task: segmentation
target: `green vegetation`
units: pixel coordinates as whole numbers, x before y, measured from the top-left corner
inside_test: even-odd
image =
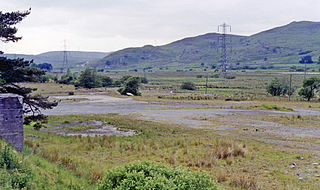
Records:
[[[287,25],[269,30],[250,36],[229,35],[232,40],[232,46],[234,54],[229,54],[229,61],[231,64],[227,70],[237,71],[268,70],[272,69],[289,70],[294,63],[297,69],[301,69],[305,66],[298,64],[302,57],[309,57],[302,60],[308,62],[312,61],[311,57],[319,57],[320,53],[319,46],[316,42],[320,34],[319,32],[314,32],[314,28],[319,28],[320,24],[317,22],[293,22]],[[176,71],[183,72],[187,71],[198,72],[206,70],[212,72],[219,68],[215,67],[219,64],[220,56],[216,49],[216,45],[214,42],[218,41],[219,34],[213,33],[209,33],[194,37],[182,39],[162,46],[153,46],[149,45],[138,48],[128,48],[112,53],[100,60],[91,62],[92,66],[103,68],[106,67],[110,70],[133,70],[149,72],[162,71]],[[318,69],[317,64],[308,64],[308,68],[313,68]]]
[[[289,87],[287,83],[285,81],[281,80],[280,80],[276,78],[277,79],[272,80],[272,81],[267,87],[267,92],[273,96],[278,96],[287,94],[289,91]]]
[[[77,82],[77,77],[76,75],[71,73],[70,69],[68,69],[66,74],[61,76],[60,80],[57,81],[58,83],[63,84],[76,84]]]
[[[140,96],[142,94],[139,92],[139,88],[141,81],[139,77],[133,77],[129,76],[125,81],[124,79],[123,86],[124,87],[119,88],[118,91],[121,95],[127,95],[127,93],[130,93],[136,96]]]
[[[118,190],[127,189],[154,189],[165,190],[170,189],[193,190],[216,190],[217,188],[215,184],[211,181],[210,177],[204,174],[193,173],[190,171],[180,168],[175,168],[175,169],[158,164],[150,162],[135,162],[122,167],[113,169],[108,171],[105,177],[98,185],[98,190],[113,189],[120,189]]]
[[[1,150],[0,151],[0,186],[5,189],[17,189],[30,188],[31,186],[31,182],[32,178],[31,169],[26,166],[22,165],[13,152],[11,147],[9,145],[5,145],[1,141],[0,146]]]
[[[195,84],[192,82],[183,82],[181,86],[181,89],[190,90],[195,90],[196,88]]]
[[[79,77],[79,84],[77,84],[81,87],[88,88],[94,88],[101,87],[101,79],[100,81],[96,71],[92,69],[88,68],[86,68],[85,71],[82,72]]]
[[[295,111],[291,108],[289,108],[281,106],[269,104],[262,104],[260,107],[264,109],[270,110],[283,111]]]
[[[314,181],[301,182],[296,180],[296,174],[284,174],[279,170],[286,168],[288,164],[294,161],[303,166],[309,162],[308,160],[296,160],[297,155],[279,150],[278,147],[247,139],[240,139],[236,136],[229,137],[217,135],[213,130],[187,128],[177,125],[137,120],[132,117],[110,114],[86,114],[88,115],[49,116],[49,126],[60,125],[67,122],[102,121],[121,129],[132,129],[140,132],[140,135],[125,137],[105,136],[97,137],[63,136],[34,130],[27,126],[25,130],[27,150],[33,153],[35,158],[44,160],[53,165],[59,165],[61,173],[66,172],[61,178],[63,187],[71,181],[84,189],[88,183],[96,186],[96,183],[103,180],[111,169],[124,166],[128,163],[135,161],[150,161],[176,168],[177,167],[189,168],[192,172],[204,171],[210,175],[213,181],[218,181],[218,184],[226,189],[286,189],[286,187],[295,188],[316,189],[318,183]],[[49,183],[49,187],[55,187],[55,184]],[[50,182],[55,181],[50,177]],[[81,183],[76,180],[82,179]],[[272,183],[267,182],[272,179]],[[75,180],[74,176],[78,176]]]
[[[303,83],[303,87],[300,89],[299,94],[301,96],[309,101],[310,101],[310,99],[314,97],[314,91],[319,87],[320,81],[320,77],[311,77],[309,78],[304,80]]]
[[[37,119],[39,115],[40,118],[45,117],[41,114],[40,109],[51,109],[56,106],[57,106],[57,102],[50,102],[47,97],[42,96],[38,94],[35,95],[31,93],[36,90],[32,88],[21,87],[18,83],[25,82],[41,82],[41,77],[45,75],[45,71],[38,68],[31,67],[32,61],[26,61],[20,58],[14,59],[9,59],[5,57],[0,57],[0,93],[10,93],[19,95],[23,97],[23,101],[24,105],[23,112],[30,114],[33,119]],[[4,42],[16,42],[22,38],[16,36],[17,30],[14,26],[18,23],[22,21],[26,16],[30,14],[30,10],[23,12],[16,11],[18,12],[4,13],[0,12],[0,40]],[[4,52],[0,51],[0,55]]]

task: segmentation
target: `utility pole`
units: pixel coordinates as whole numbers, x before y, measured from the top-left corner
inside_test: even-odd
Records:
[[[292,91],[292,74],[290,74],[289,83],[289,90],[288,99],[290,102],[290,99]]]
[[[221,36],[218,37],[218,51],[221,50],[222,69],[222,73],[225,77],[227,71],[226,66],[227,68],[227,53],[228,45],[231,50],[231,36],[228,40],[227,37],[227,33],[228,31],[231,32],[231,26],[226,24],[227,23],[223,23],[223,24],[218,26],[218,32],[222,31],[221,32]]]
[[[305,64],[304,75],[304,79],[306,79],[306,74],[307,70],[306,63]]]
[[[205,96],[207,94],[208,82],[208,73],[206,76],[206,83]]]

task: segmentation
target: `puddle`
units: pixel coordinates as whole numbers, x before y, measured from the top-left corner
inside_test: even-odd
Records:
[[[138,134],[133,130],[129,130],[123,131],[125,130],[120,130],[117,128],[111,125],[106,125],[99,121],[95,121],[93,122],[81,122],[83,123],[77,122],[69,123],[51,127],[43,129],[42,131],[44,131],[66,136],[79,136],[77,135],[86,136],[93,136],[91,137],[98,136],[130,136]],[[89,126],[94,128],[77,131],[79,130],[74,130],[75,125],[76,126]]]

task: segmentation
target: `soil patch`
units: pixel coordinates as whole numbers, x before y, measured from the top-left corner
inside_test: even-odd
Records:
[[[84,136],[131,136],[137,134],[134,130],[129,130],[123,131],[125,130],[120,130],[114,126],[102,123],[103,122],[97,121],[93,121],[95,122],[79,122],[67,123],[60,125],[42,129],[42,131],[50,132],[61,135],[70,136],[75,136],[79,135]]]

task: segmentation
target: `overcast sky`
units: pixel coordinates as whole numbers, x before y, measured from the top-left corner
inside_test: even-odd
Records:
[[[293,21],[307,20],[312,21],[320,21],[320,0],[218,0],[95,0],[0,0],[0,11],[5,12],[19,10],[27,10],[30,6],[32,9],[31,14],[17,26],[19,30],[18,35],[23,36],[22,40],[17,43],[0,43],[0,49],[6,53],[17,53],[36,54],[44,52],[64,49],[64,40],[66,40],[68,50],[94,51],[114,51],[128,47],[139,47],[147,44],[156,45],[162,45],[183,38],[217,31],[217,25],[225,23],[232,25],[232,34],[250,35],[271,28],[287,24]]]

